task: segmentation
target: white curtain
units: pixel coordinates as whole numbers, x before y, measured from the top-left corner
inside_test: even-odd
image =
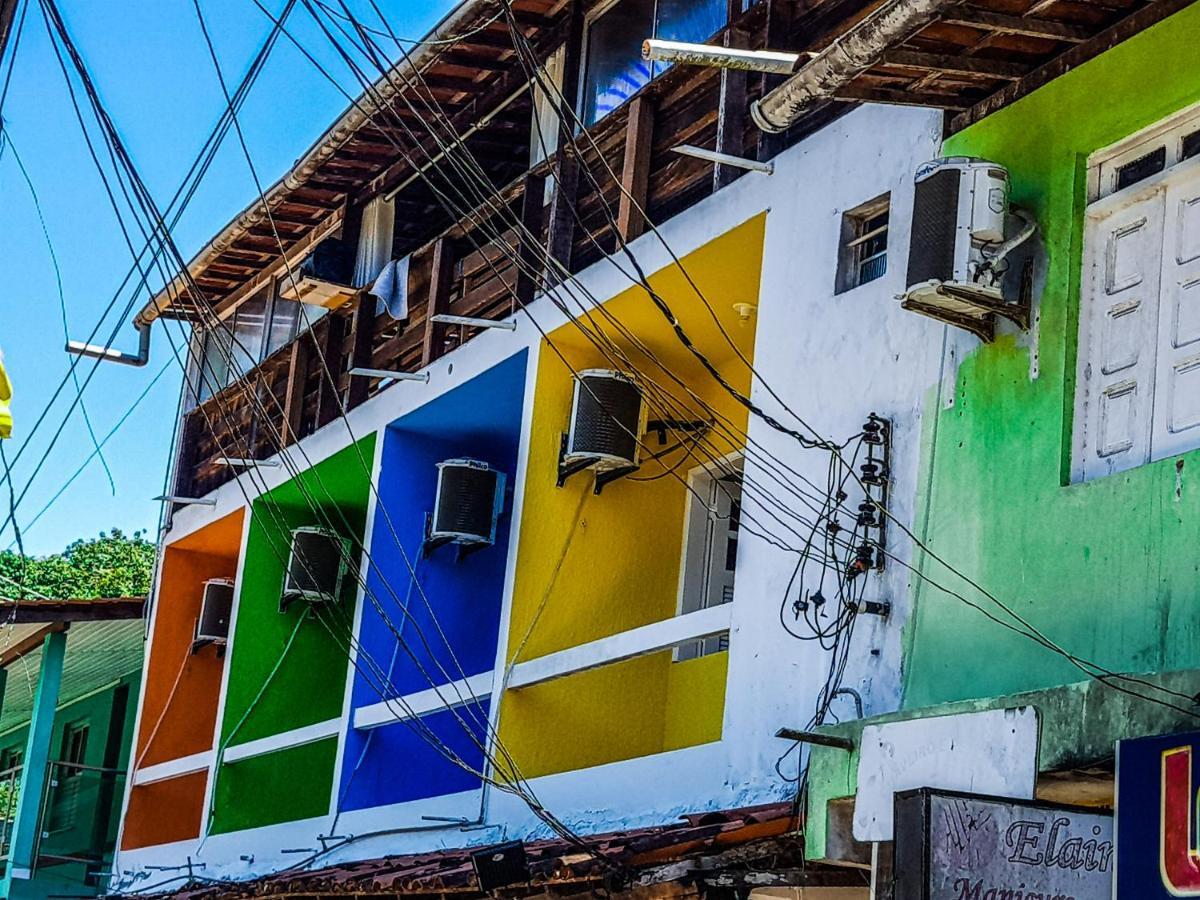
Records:
[[[394,202],[379,195],[368,202],[363,211],[361,232],[358,244],[353,287],[363,287],[372,283],[391,259],[395,218]]]
[[[559,99],[557,91],[562,89],[565,58],[565,44],[551,55],[542,71],[542,77],[548,85],[552,85],[555,90],[552,97],[535,82],[534,89],[534,101],[537,114],[531,127],[531,144],[530,167],[534,167],[548,156],[554,153],[557,147],[559,131]],[[567,98],[572,104],[575,98]]]

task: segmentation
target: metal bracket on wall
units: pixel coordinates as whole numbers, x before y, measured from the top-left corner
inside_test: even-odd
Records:
[[[191,654],[194,655],[207,646],[216,644],[216,659],[223,659],[226,653],[226,643],[220,642],[205,638],[199,638],[193,641],[191,648]]]
[[[431,513],[425,513],[424,538],[421,549],[421,559],[427,559],[436,549],[456,541],[453,537],[443,536],[435,538],[431,537],[433,524]],[[482,542],[475,542],[471,543],[457,543],[456,563],[462,562],[467,557],[484,548],[492,545]]]
[[[584,470],[592,468],[602,460],[598,458],[586,458],[567,463],[565,460],[569,438],[567,434],[563,432],[560,442],[557,481],[557,487],[563,487],[568,479],[573,475]],[[622,467],[598,471],[595,476],[594,493],[599,496],[605,486],[638,470],[639,466],[626,466]]]
[[[936,298],[906,299],[901,303],[901,307],[968,331],[987,344],[995,341],[997,316],[1006,318],[1023,331],[1029,331],[1032,316],[1030,292],[1022,285],[1020,300],[1013,302],[991,298],[977,291],[965,290],[953,284],[943,283],[936,287]]]
[[[798,743],[804,743],[838,749],[848,752],[853,752],[855,748],[854,742],[850,739],[814,732],[802,731],[785,727],[780,729],[775,733],[777,738],[788,740]]]

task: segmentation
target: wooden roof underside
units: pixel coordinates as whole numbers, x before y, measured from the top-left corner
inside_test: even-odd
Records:
[[[912,36],[889,47],[875,63],[838,92],[836,99],[893,103],[945,109],[954,113],[949,124],[951,132],[963,129],[1190,4],[1191,0],[965,0],[946,9],[939,17]],[[826,38],[826,45],[867,13],[866,9]]]
[[[392,102],[387,115],[377,114],[348,137],[337,152],[271,209],[271,220],[263,220],[247,230],[192,277],[208,303],[220,313],[242,297],[259,274],[281,260],[280,244],[289,255],[309,241],[314,233],[353,198],[385,191],[411,177],[439,151],[453,133],[464,134],[527,82],[504,18],[494,21],[498,9],[491,3],[481,3],[473,18],[461,27],[464,37],[448,47],[421,69],[421,77],[407,76],[402,91],[405,99]],[[494,117],[470,141],[470,151],[484,169],[511,161],[517,151],[528,156],[528,100],[522,116],[520,105]],[[562,41],[559,30],[565,0],[512,0],[516,18],[529,43],[538,51]],[[163,315],[170,318],[204,319],[203,308],[186,288],[173,298]],[[405,209],[405,197],[400,197],[398,223],[418,222],[435,207],[434,200]],[[435,103],[445,119],[429,114]],[[413,192],[420,194],[423,186],[417,183]]]
[[[529,97],[489,119],[488,115],[528,82],[503,18],[490,23],[498,8],[483,1],[461,31],[465,35],[424,65],[421,79],[409,77],[386,117],[378,115],[351,134],[336,153],[272,207],[275,231],[266,219],[249,228],[193,277],[206,299],[219,313],[239,302],[281,258],[280,243],[289,255],[300,253],[349,200],[358,201],[406,182],[443,147],[450,133],[464,133],[482,121],[488,125],[470,139],[470,151],[486,171],[510,172],[528,150]],[[892,103],[944,109],[953,113],[950,130],[960,130],[1188,5],[1193,0],[964,0],[907,39],[887,48],[876,63],[839,90],[834,101]],[[814,3],[761,0],[736,24],[753,32],[771,34],[772,48],[814,53],[829,45],[881,4],[876,0],[818,0]],[[565,38],[567,0],[512,0],[521,29],[541,59]],[[429,231],[429,223],[444,215],[432,191],[418,179],[397,198],[399,233],[412,228],[414,238]],[[184,288],[163,315],[202,320],[201,307]],[[662,92],[695,76],[695,70],[679,65],[642,90]],[[793,135],[803,135],[829,119],[828,105],[817,105],[794,126]],[[595,126],[598,137],[625,121],[620,110]],[[428,111],[434,99],[450,120],[431,123]],[[789,21],[782,27],[762,24],[781,10]]]

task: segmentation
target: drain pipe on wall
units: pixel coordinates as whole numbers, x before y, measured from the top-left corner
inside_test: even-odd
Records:
[[[833,99],[837,91],[879,60],[884,51],[897,42],[906,40],[958,0],[888,0],[884,4],[808,61],[788,80],[751,105],[751,115],[756,126],[767,133],[779,133],[789,129],[812,104]]]
[[[137,354],[119,351],[108,345],[99,345],[78,341],[67,341],[66,350],[70,354],[137,367],[144,367],[149,360],[151,323],[140,319],[135,322],[135,326],[139,333],[139,345]]]

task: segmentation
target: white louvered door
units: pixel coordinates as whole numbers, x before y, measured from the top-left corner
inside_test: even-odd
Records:
[[[1076,418],[1078,442],[1077,472],[1084,480],[1142,465],[1150,459],[1158,324],[1159,287],[1162,269],[1165,189],[1161,184],[1138,197],[1115,204],[1102,201],[1089,210],[1085,226],[1080,321],[1079,405]]]
[[[1158,351],[1154,411],[1151,438],[1151,457],[1157,460],[1200,446],[1200,172],[1192,167],[1182,177],[1169,179],[1165,197],[1164,248],[1162,256],[1161,295],[1157,342]]]

